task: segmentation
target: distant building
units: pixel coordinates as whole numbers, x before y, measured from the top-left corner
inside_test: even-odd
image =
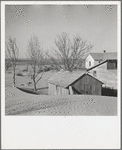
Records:
[[[85,66],[87,69],[92,67],[102,62],[107,60],[107,63],[105,67],[104,65],[105,69],[117,69],[117,53],[115,52],[106,52],[104,49],[104,53],[91,53],[86,57],[85,62]]]
[[[87,57],[85,61],[85,66],[86,68],[90,68],[95,65],[100,64],[98,63],[102,62],[103,58],[103,53],[90,53]]]
[[[49,95],[71,95],[78,94],[97,95],[101,95],[102,86],[103,82],[102,82],[93,76],[89,74],[85,71],[83,71],[79,70],[70,72],[71,71],[65,71],[61,70],[48,80]]]

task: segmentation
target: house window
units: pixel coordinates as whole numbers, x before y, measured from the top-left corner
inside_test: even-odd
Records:
[[[59,89],[58,85],[56,85],[56,91],[58,94]]]
[[[91,61],[89,61],[89,66],[91,66]]]
[[[95,71],[97,70],[93,71],[93,76],[97,77],[96,76],[97,72]]]

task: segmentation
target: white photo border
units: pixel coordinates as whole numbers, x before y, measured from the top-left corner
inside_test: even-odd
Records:
[[[1,1],[1,119],[2,131],[1,136],[2,142],[1,140],[2,149],[75,149],[96,149],[96,148],[100,149],[104,148],[109,149],[119,149],[121,144],[120,143],[120,131],[121,103],[120,98],[121,100],[121,73],[120,75],[121,69],[121,11],[120,13],[121,7],[121,1]],[[60,116],[55,117],[39,116],[5,116],[5,60],[5,50],[4,52],[5,46],[5,5],[15,5],[13,4],[20,5],[40,5],[38,4],[45,5],[68,5],[66,4],[75,5],[117,5],[117,35],[117,39],[118,65],[118,105],[118,109],[117,107],[118,112],[117,116],[85,116],[78,116],[66,117]]]

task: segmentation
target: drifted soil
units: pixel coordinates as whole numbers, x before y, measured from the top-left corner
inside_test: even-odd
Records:
[[[25,92],[16,88],[17,87],[12,87],[12,73],[6,74],[5,85],[5,115],[19,115],[26,116],[24,115],[33,116],[71,116],[75,115],[84,116],[110,116],[117,115],[117,97],[100,96],[88,95],[71,95],[65,96],[67,95],[61,96],[51,96],[46,94],[48,94],[47,83],[47,79],[51,77],[55,72],[47,72],[40,81],[37,86],[40,88],[40,95],[33,94]],[[23,76],[21,77],[17,76],[17,86],[18,86],[25,89],[31,88],[34,86],[29,86],[26,84],[30,81],[27,76]]]
[[[105,116],[105,115],[109,116],[113,115],[117,115],[117,98],[115,97],[100,96],[86,95],[78,95],[70,96],[72,95],[64,96],[57,96],[41,95],[29,94],[21,91],[15,88],[11,88],[10,90],[9,88],[6,94],[5,107],[5,115],[31,115],[29,116],[38,115],[43,115],[41,116],[49,115],[60,116],[78,115],[89,116],[93,115],[97,116],[95,115]]]

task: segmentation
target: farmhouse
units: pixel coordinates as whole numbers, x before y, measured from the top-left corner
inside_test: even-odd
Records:
[[[115,52],[108,52],[104,51],[104,53],[91,53],[86,57],[85,62],[85,68],[89,69],[90,68],[102,62],[107,60],[106,66],[104,66],[106,70],[107,69],[117,69],[117,53]]]
[[[84,71],[79,70],[70,72],[71,71],[67,71],[61,70],[48,80],[49,94],[50,95],[67,95],[80,94],[97,95],[101,95],[102,84],[103,84],[102,82],[93,76],[89,74],[84,70]]]
[[[90,53],[87,57],[85,61],[85,66],[86,68],[90,68],[95,65],[100,64],[98,63],[102,62],[103,57],[103,53]]]

